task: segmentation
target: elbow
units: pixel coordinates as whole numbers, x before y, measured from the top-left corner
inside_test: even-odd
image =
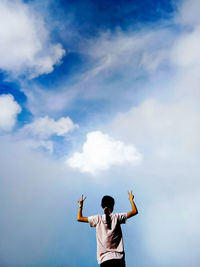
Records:
[[[77,221],[79,222],[80,221],[80,217],[77,217]]]
[[[134,211],[134,215],[137,215],[138,213],[137,207]]]
[[[134,216],[138,214],[138,210],[133,210],[132,212],[132,216]]]

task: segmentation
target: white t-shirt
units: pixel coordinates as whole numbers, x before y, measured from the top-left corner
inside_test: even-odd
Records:
[[[113,214],[110,214],[111,220],[111,229],[108,229],[106,222],[106,216],[105,214],[101,215],[89,216],[88,219],[88,223],[89,221],[91,227],[96,227],[97,249],[97,260],[99,264],[100,264],[105,261],[113,259],[119,259],[123,258],[124,254],[124,250],[122,234],[121,228],[120,224],[125,223],[126,223],[127,217],[127,213],[117,213]]]

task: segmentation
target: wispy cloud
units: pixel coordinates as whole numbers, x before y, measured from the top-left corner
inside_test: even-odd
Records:
[[[174,33],[164,27],[163,29],[147,30],[140,32],[135,32],[131,31],[127,33],[123,31],[102,33],[99,37],[93,40],[88,40],[79,52],[85,54],[91,59],[91,63],[86,62],[87,68],[83,71],[77,74],[76,81],[71,85],[68,84],[68,78],[64,80],[57,87],[53,87],[51,91],[47,91],[38,85],[25,85],[23,90],[27,97],[27,103],[28,107],[33,113],[37,115],[46,111],[50,113],[59,113],[66,110],[69,110],[74,107],[77,101],[86,102],[90,100],[104,101],[109,103],[113,109],[118,108],[125,101],[130,102],[130,90],[132,91],[136,82],[141,82],[144,87],[144,79],[151,75],[151,77],[158,76],[157,70],[161,67],[165,68],[169,63],[169,48],[174,41]]]

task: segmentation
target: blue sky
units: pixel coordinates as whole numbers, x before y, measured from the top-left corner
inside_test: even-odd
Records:
[[[95,231],[87,225],[76,222],[77,202],[83,192],[87,197],[84,209],[85,216],[101,213],[100,203],[103,195],[110,194],[116,199],[116,212],[129,211],[130,207],[126,190],[133,190],[139,214],[126,223],[123,227],[127,266],[177,267],[198,266],[199,262],[199,185],[200,111],[199,107],[200,85],[199,73],[200,69],[200,21],[199,17],[200,5],[198,0],[161,1],[103,1],[57,1],[49,0],[41,1],[3,0],[0,4],[0,165],[0,222],[0,266],[68,266],[72,267],[97,266]]]

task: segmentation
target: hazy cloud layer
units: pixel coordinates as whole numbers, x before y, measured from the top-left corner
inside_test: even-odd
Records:
[[[32,266],[50,266],[61,265],[72,260],[72,264],[76,267],[77,257],[72,258],[74,247],[70,240],[76,240],[76,236],[74,236],[74,232],[82,232],[77,228],[76,219],[76,213],[71,201],[76,205],[81,185],[80,181],[80,177],[72,175],[68,169],[57,162],[46,158],[40,153],[31,151],[27,147],[24,141],[13,141],[13,138],[0,138],[0,160],[1,164],[0,173],[0,190],[1,200],[0,204],[1,216],[1,223],[0,232],[1,236],[0,245],[0,266]],[[76,179],[77,183],[72,186],[72,179]],[[60,256],[58,261],[57,252]]]

